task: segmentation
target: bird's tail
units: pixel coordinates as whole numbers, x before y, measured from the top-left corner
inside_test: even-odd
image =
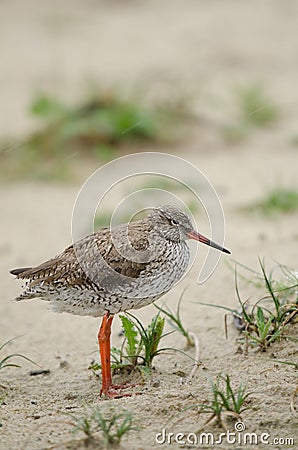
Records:
[[[32,269],[33,268],[26,267],[28,268],[19,268],[11,270],[10,272],[12,275],[16,275],[18,278],[21,273],[22,275],[22,273]]]
[[[24,291],[18,296],[13,300],[18,301],[20,301],[26,299],[31,299],[37,297],[36,292],[30,286],[30,280],[27,280],[24,286],[23,287]],[[10,272],[12,275],[16,275],[17,278],[27,278],[23,276],[22,276],[25,272],[31,270],[31,268],[26,267],[28,268],[19,268],[11,270]]]

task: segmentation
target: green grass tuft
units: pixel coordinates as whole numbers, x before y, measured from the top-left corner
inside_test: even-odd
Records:
[[[136,428],[133,424],[133,417],[131,411],[123,410],[116,413],[112,411],[106,416],[97,408],[90,408],[85,411],[83,415],[79,415],[67,414],[71,419],[69,423],[73,426],[72,432],[75,434],[79,432],[83,433],[85,437],[84,443],[84,447],[86,447],[93,444],[93,446],[97,444],[100,449],[103,444],[104,448],[119,446],[122,438]]]
[[[244,406],[245,401],[250,394],[249,392],[246,392],[246,387],[241,384],[239,385],[237,390],[233,390],[231,383],[230,377],[228,374],[224,376],[219,375],[215,382],[210,378],[211,392],[211,398],[204,402],[199,411],[200,412],[210,412],[220,420],[223,412],[232,412],[239,416],[241,412],[249,408]]]
[[[158,355],[167,350],[174,350],[167,348],[159,348],[161,339],[169,333],[163,334],[164,329],[165,319],[161,317],[159,313],[153,317],[150,323],[145,327],[138,318],[127,312],[126,315],[119,315],[124,332],[124,340],[120,349],[115,347],[111,347],[111,367],[114,369],[123,369],[127,368],[132,369],[137,368],[141,373],[150,374],[153,360]],[[95,372],[101,369],[100,365],[93,362],[89,368]]]
[[[247,301],[242,302],[239,291],[237,271],[235,267],[235,285],[236,293],[240,308],[230,308],[220,305],[216,305],[200,303],[206,305],[224,309],[233,315],[235,325],[244,337],[240,337],[238,340],[247,346],[256,347],[262,351],[266,351],[271,344],[281,339],[291,339],[295,340],[295,338],[288,335],[286,333],[290,325],[294,323],[295,319],[298,315],[297,282],[297,272],[293,271],[280,265],[281,270],[287,275],[288,279],[283,282],[276,282],[272,276],[272,270],[269,274],[265,269],[264,262],[259,259],[261,269],[261,273],[257,273],[257,278],[255,271],[251,271],[254,275],[253,284],[257,279],[257,286],[261,285],[265,287],[267,293],[256,302],[251,307]]]
[[[164,325],[165,320],[161,317],[159,313],[153,317],[151,321],[147,327],[145,327],[138,318],[129,313],[126,316],[120,315],[124,331],[126,344],[125,347],[125,355],[122,355],[129,363],[135,367],[137,366],[139,359],[143,362],[140,364],[146,368],[151,369],[153,360],[157,355],[166,350],[158,348],[163,335]]]

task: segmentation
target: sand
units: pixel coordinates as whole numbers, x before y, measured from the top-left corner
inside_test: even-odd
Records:
[[[208,2],[194,1],[172,1],[159,2],[86,2],[70,1],[62,3],[23,1],[3,2],[0,7],[1,27],[1,111],[0,134],[20,138],[37,125],[25,112],[35,90],[47,89],[72,99],[92,80],[115,83],[129,90],[151,77],[173,76],[181,84],[193,87],[198,124],[194,133],[176,147],[149,148],[179,155],[199,168],[208,178],[220,197],[226,221],[225,243],[234,259],[254,269],[259,269],[257,257],[265,257],[268,269],[274,267],[276,261],[297,268],[297,213],[279,215],[272,218],[246,214],[240,208],[257,200],[274,186],[297,188],[297,149],[290,141],[297,132],[298,97],[297,90],[298,61],[297,57],[298,33],[296,29],[297,5],[295,1]],[[99,397],[100,380],[87,368],[93,359],[98,360],[96,335],[99,325],[99,319],[51,313],[44,302],[38,300],[15,303],[11,300],[20,292],[20,283],[7,273],[11,268],[37,264],[60,252],[71,242],[71,218],[74,202],[83,182],[98,167],[87,165],[81,173],[81,179],[71,184],[39,183],[35,181],[0,184],[1,223],[0,260],[1,291],[0,314],[0,343],[17,336],[3,354],[19,352],[31,358],[50,374],[31,377],[32,364],[19,360],[21,368],[0,369],[0,396],[4,402],[0,408],[0,449],[21,450],[64,449],[73,438],[79,440],[83,435],[73,436],[68,412],[79,417],[87,404],[108,415],[123,408],[132,412],[139,429],[124,437],[121,446],[134,450],[157,448],[179,448],[179,442],[157,444],[155,435],[164,429],[175,434],[195,432],[206,419],[189,406],[201,404],[210,394],[209,378],[221,373],[230,375],[235,387],[242,381],[250,392],[249,409],[241,415],[247,432],[268,433],[272,449],[288,448],[273,442],[273,438],[295,438],[297,446],[297,419],[290,407],[291,396],[297,385],[297,375],[292,366],[278,364],[275,360],[297,361],[297,347],[293,341],[276,342],[265,354],[250,348],[247,355],[239,352],[238,333],[228,317],[228,340],[224,332],[224,311],[197,304],[203,302],[233,307],[237,305],[233,272],[225,262],[232,259],[224,255],[212,276],[202,285],[197,285],[197,276],[207,249],[201,247],[199,257],[187,276],[163,299],[174,309],[186,285],[181,311],[185,326],[199,337],[201,364],[190,385],[181,385],[181,371],[188,375],[192,368],[192,361],[177,352],[156,357],[152,377],[137,388],[143,395],[108,401]],[[233,145],[224,141],[216,126],[232,115],[234,106],[231,97],[234,86],[261,80],[280,109],[280,117],[275,126],[253,130],[246,140]],[[241,297],[257,299],[264,295],[262,290],[241,281]],[[185,341],[177,332],[165,338],[163,345],[185,350]],[[113,328],[112,343],[119,347],[122,341],[120,321],[116,317]],[[153,305],[137,312],[137,316],[146,323],[157,312]],[[225,441],[219,445],[207,445],[199,448],[246,448]],[[141,381],[137,374],[116,376],[116,381]],[[211,424],[205,429],[218,435],[221,430],[219,425]],[[203,219],[201,232],[208,233],[208,227]],[[293,325],[291,333],[297,337],[297,325]],[[194,356],[194,350],[190,349],[187,354]],[[257,448],[269,448],[263,443]]]

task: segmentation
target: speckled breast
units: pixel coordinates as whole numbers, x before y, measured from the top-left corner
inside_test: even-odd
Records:
[[[136,309],[144,306],[159,298],[171,289],[184,275],[188,267],[190,256],[190,251],[185,241],[177,243],[168,242],[160,259],[151,261],[137,279],[132,279],[126,284],[117,288],[115,293],[120,296],[129,300],[130,305],[132,304],[131,300],[134,300],[134,304],[133,308]]]

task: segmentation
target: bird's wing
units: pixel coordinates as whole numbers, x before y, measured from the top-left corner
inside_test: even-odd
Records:
[[[142,262],[125,258],[117,249],[113,242],[109,228],[102,228],[97,232],[86,237],[65,249],[61,254],[33,268],[23,269],[16,269],[11,272],[21,279],[29,279],[31,287],[32,286],[41,282],[49,284],[61,283],[70,286],[80,285],[100,288],[117,287],[118,284],[123,284],[124,279],[138,278],[141,272],[146,269],[147,262]],[[141,251],[145,251],[148,246],[148,230],[137,222],[132,222],[130,226],[128,235],[130,243],[134,250]],[[113,236],[117,238],[117,234],[122,233],[123,225],[113,229]]]

